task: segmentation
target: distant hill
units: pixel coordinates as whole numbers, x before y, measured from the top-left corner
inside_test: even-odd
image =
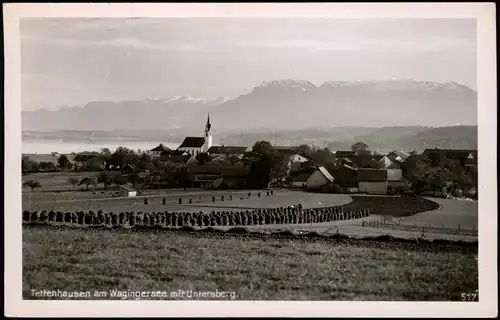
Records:
[[[257,140],[267,140],[276,145],[293,145],[304,144],[315,145],[319,147],[327,147],[331,150],[349,150],[352,145],[359,141],[363,141],[373,150],[384,153],[394,149],[405,150],[409,152],[415,150],[420,152],[428,148],[473,149],[477,149],[478,144],[477,135],[477,126],[456,126],[432,128],[428,127],[406,126],[373,128],[365,127],[336,128],[321,130],[308,129],[280,132],[276,135],[272,132],[245,134],[244,133],[225,136],[220,140],[227,145],[250,145]],[[338,133],[343,131],[343,134]]]
[[[180,134],[201,134],[209,111],[215,132],[222,134],[232,131],[245,131],[294,130],[315,127],[374,127],[405,126],[409,127],[426,126],[431,127],[463,125],[477,125],[477,95],[475,91],[454,82],[444,83],[410,80],[366,81],[330,81],[317,86],[307,81],[286,80],[264,82],[249,93],[230,100],[224,98],[213,100],[198,99],[187,97],[179,97],[171,99],[149,99],[137,101],[107,102],[98,101],[89,103],[82,107],[67,107],[53,111],[39,110],[22,112],[22,127],[24,131],[82,130],[88,131],[121,129],[130,130],[142,130],[162,129],[176,132]],[[338,131],[332,140],[341,140],[345,138],[342,131]]]
[[[333,151],[338,150],[348,150],[355,142],[362,141],[368,144],[371,149],[383,153],[394,149],[422,151],[427,148],[452,148],[477,149],[477,126],[456,126],[442,127],[395,126],[391,127],[346,127],[324,128],[311,128],[292,130],[273,130],[224,133],[214,133],[214,144],[252,146],[256,141],[263,140],[269,141],[274,145],[298,145],[303,144],[314,145],[318,147],[327,147]],[[23,141],[39,141],[43,142],[54,139],[64,142],[110,142],[126,146],[129,141],[163,141],[167,143],[181,143],[185,136],[182,131],[159,130],[123,130],[101,131],[56,131],[48,133],[44,132],[23,132]]]

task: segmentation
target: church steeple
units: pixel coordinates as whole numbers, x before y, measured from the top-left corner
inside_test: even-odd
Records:
[[[207,136],[209,132],[211,132],[210,116],[210,114],[208,114],[206,127],[205,128],[205,136]]]
[[[208,114],[207,121],[205,128],[205,143],[203,147],[203,152],[206,152],[212,145],[212,127],[210,121],[210,114]]]

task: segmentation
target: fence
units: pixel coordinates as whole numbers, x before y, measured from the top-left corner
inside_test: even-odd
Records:
[[[445,227],[444,225],[430,225],[432,224],[423,225],[415,223],[407,223],[401,224],[398,220],[394,221],[385,217],[383,219],[377,220],[362,221],[362,226],[365,227],[383,229],[399,230],[417,232],[421,232],[422,234],[429,233],[449,234],[458,235],[474,236],[478,236],[478,232],[475,226],[471,229],[466,229],[462,228],[458,223],[456,228]]]

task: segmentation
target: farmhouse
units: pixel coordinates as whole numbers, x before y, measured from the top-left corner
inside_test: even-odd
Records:
[[[287,170],[287,174],[289,174],[293,171],[298,171],[303,169],[310,161],[311,160],[299,154],[295,154],[289,157],[287,165],[286,164]]]
[[[357,171],[357,177],[359,189],[359,192],[362,192],[372,194],[387,194],[387,170],[374,169],[364,168],[359,168]]]
[[[171,149],[167,147],[162,144],[160,144],[160,145],[150,150],[151,157],[154,158],[159,158],[163,152],[167,151],[171,151]]]
[[[122,197],[134,197],[137,195],[137,191],[129,186],[127,185],[120,185],[119,188],[119,195]]]
[[[73,159],[74,164],[77,166],[83,166],[90,160],[96,157],[97,157],[98,154],[96,153],[78,153]]]
[[[216,188],[224,186],[233,189],[241,189],[245,188],[246,181],[246,177],[248,173],[248,169],[242,166],[230,166],[208,165],[192,165],[187,169],[193,178],[193,183],[195,187],[206,188]]]
[[[329,185],[333,185],[334,179],[332,176],[324,167],[320,166],[310,175],[306,182],[306,188],[310,190],[317,190]]]
[[[291,172],[289,176],[288,174],[288,178],[289,186],[292,188],[297,188],[301,189],[303,188],[307,188],[307,181],[312,174],[318,169],[314,167],[308,167],[299,171]]]
[[[342,165],[342,166],[329,169],[327,170],[331,173],[335,180],[335,184],[342,188],[342,192],[358,192],[357,169],[351,166],[347,165]]]
[[[428,149],[424,150],[423,154],[427,156],[431,160],[432,166],[437,167],[441,166],[444,160],[446,159],[459,161],[462,166],[477,166],[477,150],[467,149],[437,149]]]

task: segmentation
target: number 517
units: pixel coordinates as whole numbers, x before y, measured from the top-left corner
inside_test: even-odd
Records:
[[[477,301],[478,299],[478,290],[476,289],[474,293],[461,293],[462,302],[463,301]]]

